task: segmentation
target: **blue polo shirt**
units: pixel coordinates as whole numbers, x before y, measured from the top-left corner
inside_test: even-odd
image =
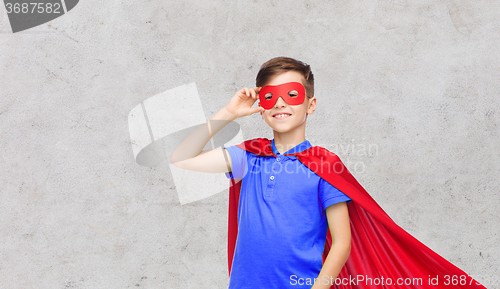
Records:
[[[281,155],[272,140],[272,150],[277,157],[265,157],[255,155],[235,146],[227,147],[232,163],[232,172],[226,174],[228,178],[242,179],[238,213],[238,232],[229,285],[229,289],[282,288],[311,288],[311,285],[306,283],[308,279],[315,281],[322,267],[322,258],[328,225],[325,210],[328,206],[344,201],[351,202],[350,198],[321,178],[300,162],[296,157]],[[310,143],[306,140],[283,154],[300,152],[311,147]]]

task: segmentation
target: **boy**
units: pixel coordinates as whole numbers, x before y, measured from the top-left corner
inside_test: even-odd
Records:
[[[290,58],[278,57],[263,64],[256,78],[257,87],[253,89],[244,88],[237,92],[225,107],[183,141],[171,156],[171,162],[181,168],[204,172],[225,172],[232,179],[242,179],[240,183],[233,182],[230,191],[228,250],[230,277],[229,289],[256,288],[393,288],[485,288],[460,269],[424,245],[397,225],[382,209],[355,179],[336,155],[320,147],[312,147],[305,137],[306,116],[314,112],[316,105],[313,76],[308,65]],[[231,121],[258,112],[273,130],[274,140],[255,139],[227,148],[201,151],[211,137]],[[259,107],[251,107],[258,99]]]
[[[242,179],[238,218],[238,235],[230,277],[229,288],[310,288],[315,279],[328,280],[337,276],[349,256],[351,242],[348,210],[346,204],[350,198],[309,170],[292,156],[283,156],[287,153],[300,152],[312,146],[305,138],[306,117],[314,112],[316,104],[313,75],[308,65],[291,58],[279,57],[270,60],[262,66],[257,76],[257,87],[253,89],[244,88],[237,92],[226,106],[213,116],[206,125],[201,127],[186,139],[172,155],[171,162],[181,168],[206,172],[229,172],[228,177]],[[277,158],[259,157],[235,146],[207,151],[201,151],[211,137],[230,121],[259,112],[273,131],[272,149]],[[281,85],[293,85],[285,89],[289,97],[286,101],[269,90],[264,97],[267,103],[267,110],[261,106],[251,108],[258,98],[261,87],[278,87]],[[323,266],[322,256],[328,226],[331,232],[332,246]],[[330,288],[331,284],[318,282],[312,288]],[[302,102],[294,101],[302,96]]]

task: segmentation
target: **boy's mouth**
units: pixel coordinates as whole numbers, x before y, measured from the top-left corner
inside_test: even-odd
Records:
[[[272,116],[272,117],[276,119],[283,119],[287,118],[292,114],[286,113],[277,113]]]

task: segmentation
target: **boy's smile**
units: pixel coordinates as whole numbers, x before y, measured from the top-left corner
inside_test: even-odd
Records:
[[[281,113],[277,113],[272,116],[274,118],[280,120],[288,118],[291,114],[289,113],[279,112]]]

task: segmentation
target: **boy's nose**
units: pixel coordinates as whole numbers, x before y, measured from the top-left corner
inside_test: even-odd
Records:
[[[287,104],[281,96],[280,96],[276,102],[275,105],[276,109],[278,107],[283,107],[287,105]]]

